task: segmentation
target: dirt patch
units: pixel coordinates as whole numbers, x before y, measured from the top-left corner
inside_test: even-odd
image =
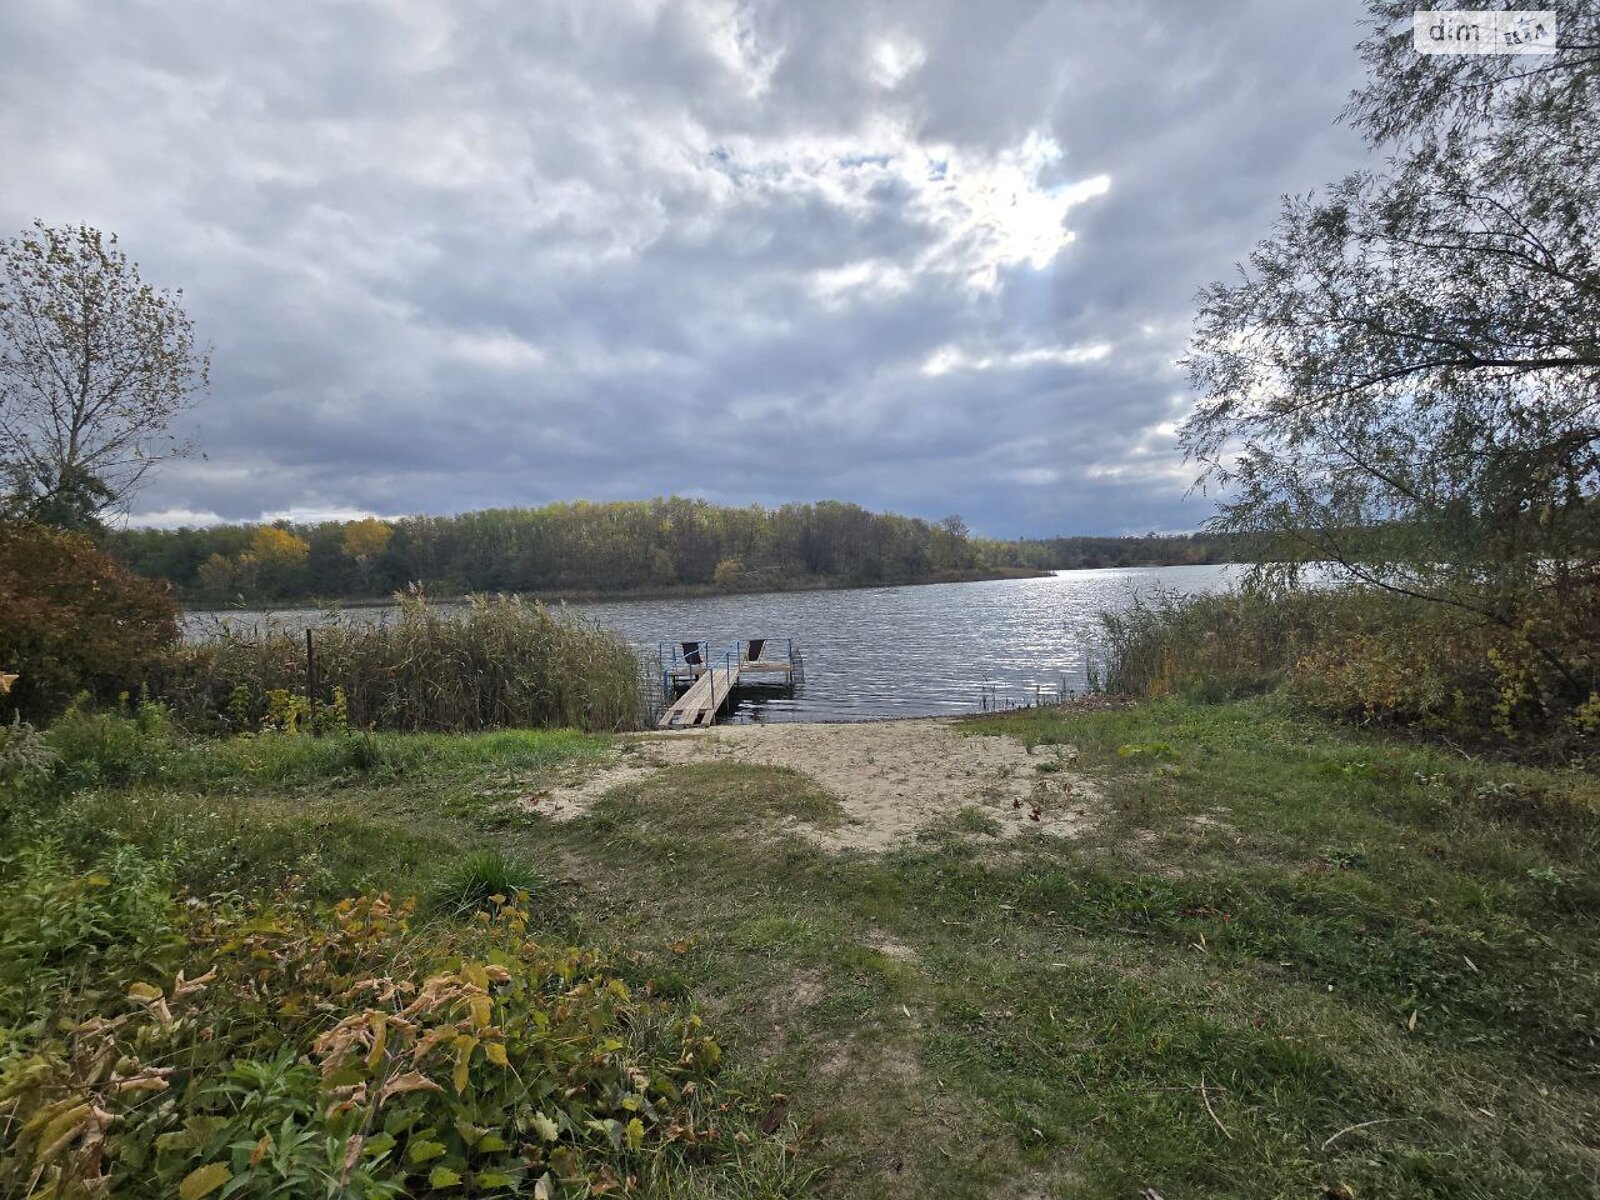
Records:
[[[564,777],[547,786],[517,797],[517,803],[526,809],[561,821],[573,819],[587,813],[605,792],[613,788],[645,779],[655,774],[663,764],[645,760],[618,751],[597,766],[591,765],[569,770]]]
[[[752,1027],[759,1030],[758,1056],[764,1060],[775,1058],[785,1049],[797,1030],[804,1029],[806,1014],[828,995],[828,978],[826,972],[818,969],[802,969],[795,972],[781,988],[775,989],[767,995],[758,1012],[748,1018]]]
[[[566,820],[586,813],[605,791],[645,779],[664,766],[726,762],[787,768],[803,772],[842,803],[845,821],[826,831],[796,824],[795,830],[828,849],[883,852],[967,808],[978,808],[993,821],[982,836],[993,838],[1047,835],[1073,836],[1088,826],[1097,792],[1084,778],[1069,769],[1077,757],[1069,747],[1041,746],[1034,753],[1010,736],[966,736],[947,721],[933,719],[851,724],[759,724],[722,726],[711,730],[641,735],[622,744],[613,757],[583,774],[521,799],[526,808]]]
[[[874,929],[857,939],[860,944],[892,960],[907,963],[916,963],[920,958],[915,949],[886,931]]]

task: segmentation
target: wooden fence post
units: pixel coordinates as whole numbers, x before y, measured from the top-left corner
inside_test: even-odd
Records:
[[[307,662],[306,693],[308,704],[308,718],[313,736],[321,736],[317,720],[317,690],[316,663],[312,628],[308,626],[305,631]]]

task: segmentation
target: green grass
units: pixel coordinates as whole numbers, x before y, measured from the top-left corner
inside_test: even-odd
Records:
[[[725,1045],[731,1088],[770,1105],[770,1125],[793,1156],[733,1165],[697,1185],[716,1195],[1131,1197],[1148,1188],[1166,1197],[1591,1197],[1600,1174],[1600,949],[1593,934],[1600,911],[1600,786],[1592,774],[1513,767],[1292,719],[1262,700],[1220,706],[1173,701],[1110,712],[1035,711],[970,722],[971,736],[1014,735],[1032,746],[1072,745],[1094,792],[1083,836],[993,841],[980,810],[962,810],[891,855],[828,854],[800,836],[801,825],[841,828],[839,805],[798,773],[747,765],[678,766],[610,792],[586,817],[563,823],[525,814],[514,799],[605,746],[572,734],[389,739],[392,762],[352,766],[327,749],[261,747],[267,739],[184,748],[169,775],[80,788],[54,810],[57,835],[84,848],[118,838],[167,856],[181,883],[210,890],[297,882],[327,897],[374,885],[422,894],[451,876],[479,883],[514,863],[551,881],[541,889],[567,936],[611,947],[633,985],[691,997]]]
[[[447,866],[433,882],[426,897],[425,911],[438,914],[459,915],[484,910],[494,911],[520,893],[528,896],[535,905],[548,884],[545,876],[535,868],[495,846],[473,851]]]

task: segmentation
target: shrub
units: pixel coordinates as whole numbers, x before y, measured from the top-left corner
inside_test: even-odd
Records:
[[[395,619],[369,623],[329,620],[315,630],[319,690],[317,723],[409,731],[464,731],[508,727],[570,727],[606,731],[637,727],[641,716],[638,659],[628,644],[615,634],[519,597],[476,598],[455,610],[440,609],[419,596],[403,597]],[[202,730],[303,726],[311,721],[304,705],[307,667],[303,633],[266,623],[258,627],[219,627],[210,640],[183,644],[170,652],[158,688],[183,723]]]
[[[0,694],[0,720],[19,712],[29,720],[54,716],[83,690],[104,702],[139,687],[164,650],[178,637],[177,608],[163,585],[133,576],[82,535],[62,532],[27,522],[0,522],[0,669],[20,676],[8,694]]]
[[[1364,723],[1410,725],[1447,734],[1502,741],[1537,741],[1552,750],[1595,738],[1600,700],[1590,701],[1599,684],[1593,647],[1600,642],[1591,614],[1570,608],[1561,614],[1493,624],[1451,608],[1369,588],[1274,592],[1256,589],[1138,604],[1123,614],[1103,614],[1106,662],[1101,685],[1107,690],[1140,697],[1184,693],[1214,700],[1277,688],[1287,698],[1323,714]],[[1541,654],[1539,646],[1555,646],[1560,653]],[[1574,666],[1585,676],[1569,678]]]
[[[286,900],[257,906],[208,901],[178,908],[183,954],[165,948],[100,970],[104,988],[62,993],[54,1012],[0,1056],[0,1191],[139,1196],[332,1196],[656,1193],[671,1179],[759,1142],[754,1116],[716,1086],[719,1047],[682,1007],[630,988],[600,953],[530,941],[523,899],[514,895],[477,921],[413,928],[410,906],[369,895],[320,910]],[[55,873],[64,893],[84,886]]]
[[[20,714],[14,714],[10,726],[0,725],[0,787],[15,788],[26,781],[47,774],[58,760],[58,756],[32,724],[21,720]]]
[[[46,730],[45,739],[57,762],[57,774],[73,787],[105,783],[118,785],[159,778],[176,750],[171,726],[165,706],[147,700],[133,706],[131,715],[121,710],[99,711],[90,707],[84,694]]]

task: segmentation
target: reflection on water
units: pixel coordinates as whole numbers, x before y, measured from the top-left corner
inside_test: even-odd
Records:
[[[653,651],[659,641],[708,639],[715,650],[749,637],[793,638],[804,654],[805,678],[790,696],[767,687],[740,692],[734,720],[843,720],[972,712],[985,703],[1005,705],[1032,702],[1037,688],[1043,694],[1085,689],[1087,665],[1099,635],[1097,612],[1125,608],[1135,596],[1161,590],[1188,594],[1220,590],[1239,574],[1237,567],[1187,566],[1062,572],[1046,578],[888,588],[622,601],[566,606]],[[251,621],[262,613],[193,614],[190,631],[201,637],[210,617]],[[274,617],[300,625],[320,618],[315,610],[274,613]],[[385,609],[351,609],[342,615],[349,620],[385,620]]]

